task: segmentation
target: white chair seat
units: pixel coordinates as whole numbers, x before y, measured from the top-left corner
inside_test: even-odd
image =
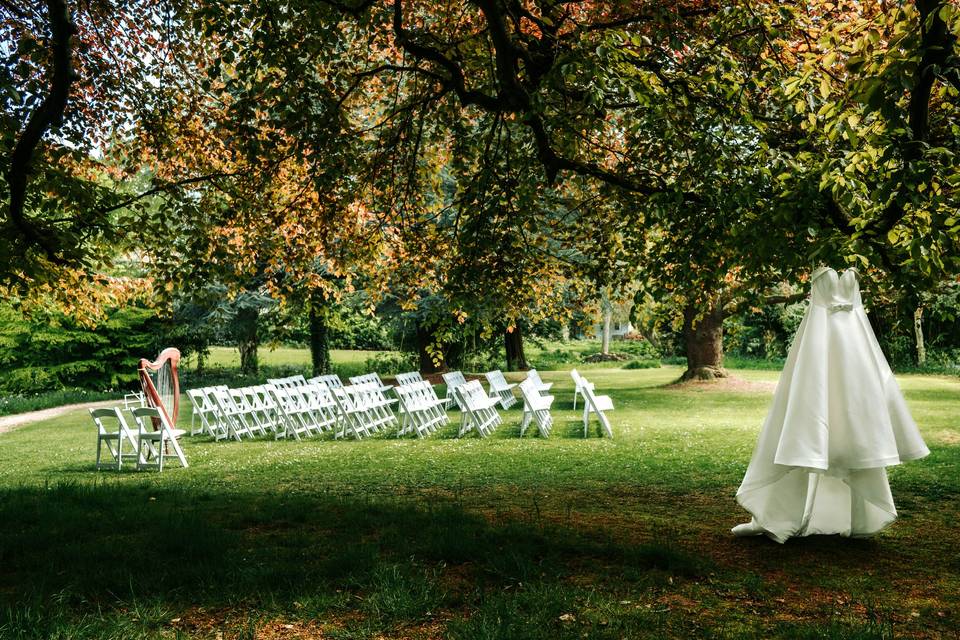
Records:
[[[596,404],[596,408],[600,411],[608,411],[614,409],[613,401],[610,396],[603,395],[601,396],[595,396]]]
[[[161,431],[150,431],[138,435],[139,439],[159,441],[165,437],[165,434]],[[171,436],[178,439],[186,434],[186,430],[173,428],[175,429],[169,429],[166,436],[168,438]]]

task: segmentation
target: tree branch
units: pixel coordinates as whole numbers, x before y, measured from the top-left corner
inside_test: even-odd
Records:
[[[67,105],[71,87],[76,77],[72,67],[72,50],[71,39],[76,31],[66,0],[47,0],[48,16],[52,37],[52,64],[49,93],[30,116],[9,157],[9,163],[5,171],[10,190],[9,205],[10,219],[28,241],[41,247],[50,259],[57,260],[57,249],[51,238],[40,231],[34,223],[27,219],[25,212],[26,191],[34,153],[47,131],[58,128],[62,122]]]
[[[228,177],[232,177],[236,175],[235,173],[220,172],[200,176],[196,176],[152,188],[137,195],[133,196],[113,205],[99,209],[98,214],[105,214],[113,212],[131,205],[138,201],[151,196],[171,191],[178,188],[194,184],[211,181],[217,178]]]

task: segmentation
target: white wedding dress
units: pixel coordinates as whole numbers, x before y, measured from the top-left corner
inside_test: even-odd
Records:
[[[897,383],[873,333],[860,299],[858,272],[850,268],[841,275],[831,268],[820,268],[812,274],[810,304],[795,337],[746,475],[737,493],[737,500],[753,517],[751,522],[733,528],[734,535],[766,535],[781,543],[794,536],[837,534],[844,536],[869,536],[885,528],[897,518],[885,467],[926,456],[929,452],[909,412]]]

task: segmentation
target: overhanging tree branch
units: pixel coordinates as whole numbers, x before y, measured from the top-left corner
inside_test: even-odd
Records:
[[[47,0],[48,17],[51,31],[52,64],[49,92],[42,102],[31,114],[10,155],[5,172],[10,191],[9,202],[9,216],[15,227],[28,241],[42,248],[50,259],[57,260],[57,248],[49,236],[41,232],[33,222],[28,219],[25,213],[26,191],[34,154],[43,137],[47,132],[60,126],[66,110],[71,88],[76,76],[72,68],[72,49],[71,38],[76,32],[66,0]]]

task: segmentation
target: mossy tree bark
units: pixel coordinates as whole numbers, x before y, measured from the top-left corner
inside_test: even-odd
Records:
[[[682,376],[681,380],[707,380],[728,377],[728,373],[723,367],[723,321],[725,316],[723,305],[715,298],[705,312],[691,305],[684,308],[683,336],[685,340],[687,361],[687,369]]]

